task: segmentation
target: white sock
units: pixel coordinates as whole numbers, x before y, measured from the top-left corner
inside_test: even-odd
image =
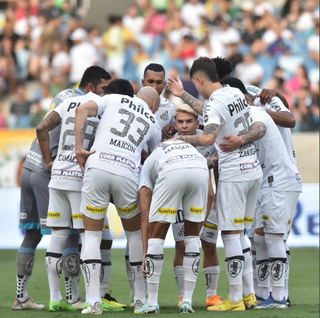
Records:
[[[101,258],[100,247],[102,236],[102,231],[85,231],[85,242],[83,254],[83,265],[86,278],[88,294],[86,296],[86,300],[89,305],[92,306],[98,301],[101,305],[100,290],[100,280],[101,262]]]
[[[225,250],[225,261],[226,271],[229,283],[230,289],[229,298],[232,302],[237,303],[243,299],[242,284],[242,276],[243,270],[244,258],[240,241],[240,234],[222,234],[221,236],[224,244]]]
[[[80,266],[81,272],[83,276],[85,288],[85,297],[87,300],[88,294],[88,288],[87,290],[88,283],[86,279],[86,273],[85,268],[83,264],[83,254],[85,246],[85,232],[81,232],[80,235],[80,239],[82,247],[81,246],[80,259]]]
[[[67,229],[55,230],[52,229],[51,236],[45,259],[49,283],[50,293],[50,300],[57,301],[55,302],[60,302],[63,298],[61,294],[60,288],[60,284],[62,269],[62,253],[64,249],[68,236],[69,230]]]
[[[184,290],[184,270],[183,266],[175,266],[174,269],[174,275],[178,288],[180,297],[181,296],[183,296]]]
[[[253,282],[255,294],[257,294],[256,293],[258,286],[256,271],[256,248],[254,240],[254,238],[252,237],[249,238],[251,245],[252,260],[253,278]]]
[[[186,302],[192,305],[192,298],[197,278],[199,270],[200,259],[199,246],[199,236],[188,236],[184,238],[185,248],[185,252],[183,260],[184,274],[185,283],[184,284],[184,293],[182,302]]]
[[[129,283],[130,291],[130,298],[135,295],[134,290],[134,280],[131,265],[130,267],[129,256],[129,247],[127,242],[126,246],[125,257],[126,268],[127,278]]]
[[[265,233],[265,240],[267,247],[269,257],[270,265],[270,279],[272,290],[272,297],[277,301],[282,301],[285,296],[284,286],[285,282],[285,275],[286,253],[285,248],[283,242],[283,235],[277,234],[273,234]]]
[[[289,281],[290,263],[290,251],[289,246],[288,246],[286,241],[284,241],[284,245],[285,245],[287,259],[286,263],[285,278],[285,298],[287,299],[289,296],[289,289],[288,291],[289,285]]]
[[[243,230],[240,234],[240,238],[244,260],[244,264],[242,277],[243,291],[243,296],[247,296],[251,294],[254,294],[253,275],[252,260],[251,250],[248,243]]]
[[[257,283],[258,285],[256,291],[256,295],[262,299],[266,299],[269,297],[270,289],[270,271],[269,256],[267,248],[265,241],[265,237],[256,233],[255,232],[254,238],[256,249],[256,269]]]
[[[153,306],[158,304],[158,294],[160,278],[162,271],[164,262],[163,255],[163,248],[164,240],[155,238],[148,240],[148,248],[146,258],[146,262],[148,293],[148,305]]]
[[[143,250],[141,234],[141,230],[137,231],[126,231],[126,236],[128,241],[129,249],[129,257],[130,265],[133,271],[134,281],[134,292],[135,290],[134,299],[134,303],[138,300],[145,304],[145,297],[146,293],[145,286],[145,280],[142,274],[142,266]]]
[[[109,285],[111,274],[112,265],[111,258],[111,249],[101,249],[101,268],[100,287],[100,295],[102,299],[104,297],[106,293],[109,293]]]
[[[203,269],[205,276],[206,281],[207,297],[208,298],[214,295],[217,295],[217,289],[220,271],[220,267],[219,265],[217,266],[213,266],[207,267]]]

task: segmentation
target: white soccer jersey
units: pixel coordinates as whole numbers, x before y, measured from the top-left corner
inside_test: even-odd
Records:
[[[262,174],[260,164],[257,158],[256,149],[254,143],[249,143],[232,152],[222,152],[219,145],[225,135],[243,135],[248,131],[253,121],[251,115],[250,109],[244,96],[239,89],[226,86],[215,91],[205,103],[204,108],[204,125],[215,124],[220,125],[220,130],[216,140],[215,146],[219,155],[219,180],[227,182],[239,182],[255,180],[261,178]]]
[[[83,174],[78,163],[75,152],[75,116],[76,108],[80,105],[91,100],[98,101],[101,97],[91,92],[90,93],[76,97],[72,97],[62,103],[53,110],[60,115],[61,121],[61,128],[57,155],[54,161],[51,172],[51,180],[48,187],[62,190],[77,191],[81,191],[82,187]],[[95,135],[100,119],[97,117],[92,117],[87,119],[87,123],[85,127],[84,144],[84,148],[88,150],[92,147]]]
[[[167,141],[160,144],[151,154],[146,160],[141,171],[139,185],[139,189],[143,186],[145,186],[152,190],[157,178],[161,178],[162,175],[166,173],[174,170],[190,168],[202,168],[208,171],[206,160],[197,150],[197,149],[188,143],[178,140]]]
[[[165,126],[168,125],[174,126],[174,116],[176,108],[173,102],[161,96],[160,97],[160,104],[158,109],[156,113],[155,114],[159,124],[161,131],[162,131]]]
[[[97,102],[98,108],[97,116],[101,116],[101,122],[97,130],[95,140],[92,149],[97,151],[87,159],[86,169],[93,168],[100,169],[118,175],[124,176],[133,180],[137,180],[139,172],[139,167],[141,159],[141,153],[144,143],[146,143],[151,152],[161,141],[161,132],[158,124],[154,116],[146,103],[141,98],[114,94],[104,96]]]
[[[285,144],[289,157],[291,160],[296,166],[298,169],[298,166],[294,147],[290,128],[284,127],[277,125],[278,128]],[[290,112],[290,110],[286,108],[282,101],[276,96],[271,99],[271,100],[270,104],[267,104],[264,108],[267,110],[273,111],[277,112],[284,111]],[[253,95],[257,95],[262,91],[260,88],[253,86],[246,86],[247,91],[251,94]],[[260,102],[260,98],[256,98],[254,102],[255,106],[263,107]],[[302,184],[301,186],[301,192],[302,190]]]
[[[264,189],[287,191],[299,191],[302,182],[300,173],[296,166],[291,161],[286,150],[285,145],[281,137],[281,135],[276,125],[268,113],[267,113],[261,108],[253,106],[251,110],[254,121],[262,121],[266,126],[266,133],[263,138],[254,142],[257,148],[258,160],[259,158],[263,173],[263,180],[261,188]]]

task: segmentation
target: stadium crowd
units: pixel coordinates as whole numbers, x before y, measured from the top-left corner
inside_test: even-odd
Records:
[[[137,0],[135,4],[129,6],[123,16],[107,15],[105,30],[95,25],[88,26],[86,22],[86,13],[76,1],[60,0],[21,0],[1,2],[0,19],[0,93],[8,102],[0,102],[0,127],[19,128],[36,127],[39,122],[48,109],[52,97],[65,88],[79,83],[84,70],[91,65],[98,65],[106,68],[114,78],[126,78],[132,82],[136,92],[141,85],[143,68],[152,61],[162,64],[170,77],[179,73],[182,79],[186,76],[193,60],[201,56],[215,57],[222,56],[233,62],[234,75],[241,79],[245,84],[271,88],[281,92],[287,99],[291,110],[297,121],[294,131],[318,131],[319,115],[319,3],[315,0],[286,0],[281,7],[275,6],[270,1],[240,1],[238,6],[231,0],[197,0],[181,1]],[[31,95],[26,91],[27,83],[36,81],[36,88]],[[167,92],[169,98],[173,97]]]

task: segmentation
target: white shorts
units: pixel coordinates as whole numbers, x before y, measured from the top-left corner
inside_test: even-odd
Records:
[[[256,219],[256,224],[255,228],[263,228],[265,233],[284,234],[288,232],[288,224],[289,216],[292,212],[292,192],[277,191],[265,190],[261,190],[261,209],[257,210]],[[290,210],[290,213],[287,211]]]
[[[81,206],[81,212],[89,218],[97,220],[105,218],[107,209],[110,201],[110,193],[112,193],[114,204],[118,212],[119,218],[129,219],[140,213],[140,209],[138,199],[138,181],[136,182],[127,178],[98,169],[92,168],[86,171],[83,182]]]
[[[104,220],[104,224],[102,234],[102,240],[112,240],[112,239],[109,226],[108,217],[106,216]]]
[[[193,222],[200,223],[205,219],[208,193],[209,175],[207,170],[199,168],[193,168],[189,169],[179,169],[166,173],[157,179],[154,189],[150,209],[149,222],[175,223],[176,219],[177,211],[181,203],[182,203],[184,219]]]
[[[287,240],[290,233],[291,232],[292,222],[295,215],[297,205],[300,194],[300,192],[286,192],[286,199],[287,215],[288,221],[287,226],[288,224],[287,231],[284,236],[284,240]]]
[[[217,215],[216,208],[213,206],[211,210],[208,218],[206,222],[203,226],[200,233],[200,238],[205,241],[211,243],[216,243],[218,238],[218,234]]]
[[[219,230],[243,230],[244,228],[249,229],[253,221],[254,212],[262,181],[262,178],[253,181],[237,182],[225,182],[219,181],[217,196],[217,208],[218,226]]]
[[[84,229],[82,212],[80,212],[81,192],[61,190],[57,189],[49,188],[49,204],[47,218],[47,227],[66,227],[78,229]]]
[[[172,224],[172,229],[173,235],[175,242],[177,242],[184,241],[185,235],[184,222],[184,218],[183,213],[182,206],[181,204],[177,211],[176,218],[176,222]]]

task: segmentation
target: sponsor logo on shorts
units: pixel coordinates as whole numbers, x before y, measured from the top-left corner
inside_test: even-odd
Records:
[[[258,160],[258,159],[253,162],[241,163],[240,166],[240,171],[242,172],[255,169],[260,166],[260,164]]]
[[[60,218],[61,216],[61,212],[48,212],[47,217],[50,218]]]
[[[132,206],[127,208],[119,207],[118,208],[119,212],[126,213],[131,213],[135,211],[137,209],[138,205],[137,203]]]
[[[75,220],[83,220],[83,215],[81,214],[72,214],[72,218]]]
[[[88,212],[95,213],[105,213],[106,211],[106,207],[94,207],[87,205],[86,204],[86,209]]]
[[[244,219],[245,222],[248,223],[253,223],[253,219],[255,218],[251,217],[247,217],[247,215]]]
[[[45,218],[40,218],[40,225],[42,225],[46,226],[47,222],[47,219]]]
[[[105,230],[109,230],[109,225],[108,224],[104,224],[104,228]]]
[[[198,214],[202,214],[204,212],[204,208],[205,207],[201,208],[190,207],[190,213]]]
[[[68,170],[54,169],[52,172],[52,176],[70,177],[75,178],[81,178],[82,180],[84,173],[80,171],[71,170]]]
[[[297,181],[300,182],[302,181],[302,178],[300,173],[296,173],[295,176]]]
[[[267,220],[266,221],[270,220],[270,216],[266,215],[264,215],[262,216],[263,220]]]
[[[171,209],[159,208],[158,210],[159,214],[172,215],[176,215],[177,211],[176,209]]]
[[[99,157],[99,161],[112,161],[124,164],[125,165],[132,169],[135,169],[136,167],[135,163],[132,161],[126,158],[111,154],[102,152],[100,152]]]
[[[25,220],[23,219],[27,219],[27,213],[20,213],[20,219]]]
[[[289,219],[288,222],[289,227],[290,226],[292,222],[292,219]]]
[[[233,222],[235,223],[233,224],[244,224],[244,218],[234,218]]]
[[[210,230],[218,230],[218,226],[214,224],[205,223],[204,226],[206,228]]]

